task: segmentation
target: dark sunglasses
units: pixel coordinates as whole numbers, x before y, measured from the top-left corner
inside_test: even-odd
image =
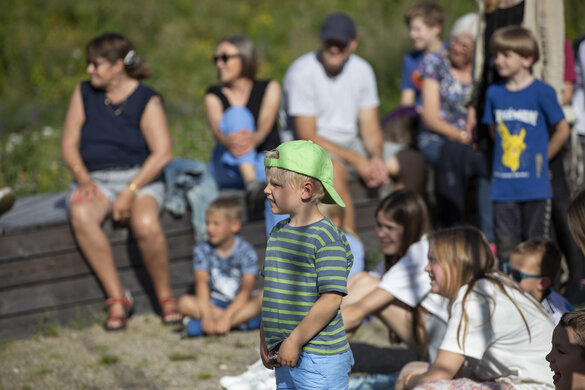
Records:
[[[335,40],[325,40],[324,43],[324,47],[327,49],[334,47],[336,48],[340,51],[344,51],[348,45],[342,42]]]
[[[541,278],[542,276],[543,275],[527,274],[523,273],[511,267],[508,262],[504,262],[503,265],[503,270],[506,275],[511,275],[513,280],[519,283],[524,279],[529,278]]]
[[[87,57],[86,62],[87,66],[92,65],[97,69],[101,64],[107,63],[107,61],[97,62],[96,60],[92,60],[88,58]]]
[[[218,62],[220,59],[223,63],[227,63],[229,59],[242,56],[239,54],[229,54],[229,55],[224,53],[218,56],[213,56],[212,59],[214,64]]]

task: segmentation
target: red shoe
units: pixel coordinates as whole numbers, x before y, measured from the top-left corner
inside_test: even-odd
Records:
[[[128,318],[133,314],[134,308],[134,300],[131,294],[130,290],[125,290],[123,297],[117,297],[109,298],[106,300],[104,305],[107,310],[114,304],[122,304],[124,312],[123,316],[117,316],[113,315],[108,312],[108,316],[105,322],[104,327],[106,331],[117,331],[122,330],[126,328]],[[118,326],[112,326],[108,324],[112,321],[120,322]]]
[[[161,320],[164,325],[168,325],[181,324],[183,316],[177,309],[177,301],[174,297],[171,297],[160,300],[161,312]]]

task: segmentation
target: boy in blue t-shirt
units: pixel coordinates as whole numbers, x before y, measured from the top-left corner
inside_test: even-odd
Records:
[[[324,149],[310,141],[299,140],[284,143],[274,150],[266,153],[265,162],[268,185],[265,190],[273,214],[289,214],[290,218],[281,221],[273,228],[268,241],[263,272],[264,280],[260,356],[266,368],[276,368],[275,372],[277,388],[296,389],[347,389],[351,370],[354,360],[345,332],[340,310],[342,299],[347,293],[347,276],[352,265],[353,259],[348,242],[342,231],[320,213],[317,202],[334,203],[344,207],[344,203],[333,187],[333,168],[330,158]]]
[[[195,285],[195,295],[188,294],[181,296],[178,302],[179,311],[184,314],[185,333],[189,338],[204,335],[220,335],[228,333],[232,328],[239,327],[243,329],[260,328],[261,293],[253,293],[258,268],[256,251],[247,241],[237,235],[241,227],[242,208],[236,199],[224,197],[216,199],[209,204],[206,210],[206,232],[209,240],[197,244],[194,249],[193,262]]]
[[[496,54],[495,65],[504,82],[490,86],[487,91],[483,122],[489,125],[492,136],[495,140],[491,192],[490,196],[494,206],[494,231],[499,260],[506,263],[512,251],[520,242],[532,238],[549,236],[550,210],[547,206],[552,196],[549,174],[548,162],[562,147],[569,135],[569,129],[553,88],[532,76],[530,68],[540,57],[537,42],[530,31],[518,26],[509,26],[496,31],[490,42],[490,50]],[[549,138],[549,126],[553,135]]]
[[[410,7],[404,16],[404,19],[409,29],[409,36],[415,49],[407,54],[403,57],[401,72],[401,80],[400,87],[401,91],[400,100],[400,106],[406,107],[421,106],[421,93],[422,79],[420,75],[419,67],[424,56],[428,53],[437,52],[443,50],[445,45],[441,40],[440,35],[442,31],[445,17],[443,8],[435,2],[429,1],[421,1]]]

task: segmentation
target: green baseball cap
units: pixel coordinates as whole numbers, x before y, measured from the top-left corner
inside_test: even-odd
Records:
[[[323,186],[325,191],[325,195],[320,201],[327,204],[337,204],[342,207],[346,205],[333,187],[333,168],[331,160],[327,152],[321,147],[311,141],[298,140],[283,143],[273,150],[278,152],[279,158],[264,158],[264,165],[267,167],[275,167],[284,169],[312,177],[320,181]]]

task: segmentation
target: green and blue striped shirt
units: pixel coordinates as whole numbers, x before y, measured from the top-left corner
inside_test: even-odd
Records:
[[[268,243],[263,271],[264,281],[264,291],[262,309],[262,317],[267,348],[271,350],[286,339],[307,314],[322,293],[329,292],[338,292],[347,295],[347,277],[353,262],[353,256],[346,238],[342,231],[327,218],[306,226],[299,227],[289,226],[288,219],[279,222],[272,231]],[[335,315],[328,324],[304,346],[303,351],[318,354],[339,354],[349,349],[349,345],[345,332],[340,310]]]

